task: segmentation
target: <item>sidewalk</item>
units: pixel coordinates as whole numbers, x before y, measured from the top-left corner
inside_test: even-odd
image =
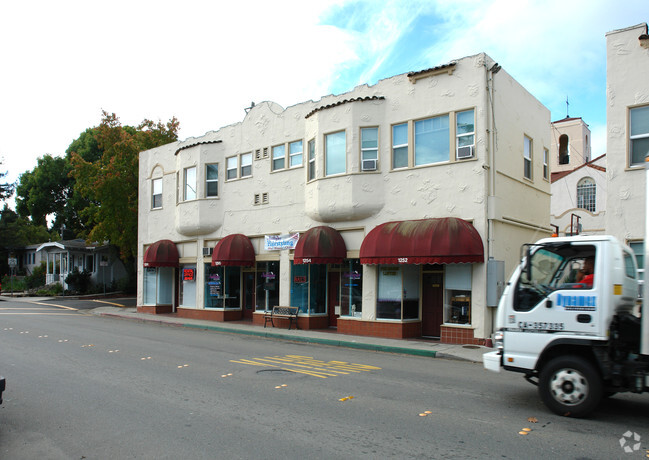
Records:
[[[360,349],[420,356],[460,360],[481,363],[483,354],[494,349],[480,346],[466,345],[442,344],[438,342],[421,339],[391,339],[351,335],[315,330],[290,330],[270,327],[266,328],[255,325],[239,322],[219,322],[181,318],[171,315],[157,315],[138,313],[135,308],[124,308],[108,306],[104,306],[91,310],[92,314],[105,317],[112,317],[173,326],[200,329],[228,333],[233,333],[275,339]]]

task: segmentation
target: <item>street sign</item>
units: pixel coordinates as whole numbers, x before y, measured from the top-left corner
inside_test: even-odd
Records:
[[[14,268],[17,267],[18,263],[17,262],[17,258],[10,258],[12,257],[8,258],[8,264],[10,268]]]

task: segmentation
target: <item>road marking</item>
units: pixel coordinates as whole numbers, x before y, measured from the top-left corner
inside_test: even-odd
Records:
[[[49,313],[45,312],[41,313],[33,312],[24,312],[6,313],[0,312],[0,315],[6,316],[13,315],[32,315],[53,316],[65,316],[82,317],[78,315],[73,315],[70,313]]]
[[[32,303],[38,305],[48,306],[55,307],[68,310],[77,311],[79,310],[75,308],[62,305],[45,303],[42,302],[28,301],[28,303]]]
[[[340,361],[327,361],[318,360],[312,357],[296,355],[288,355],[284,356],[275,356],[249,359],[231,360],[231,362],[254,366],[271,367],[321,378],[334,377],[341,375],[347,375],[353,373],[367,372],[373,370],[380,370],[380,367],[359,364]]]
[[[120,307],[125,308],[125,306],[121,304],[118,303],[101,300],[96,299],[92,299],[92,302],[101,303],[107,304]]]

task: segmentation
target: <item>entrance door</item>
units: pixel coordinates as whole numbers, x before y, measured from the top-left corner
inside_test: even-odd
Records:
[[[256,293],[255,272],[243,272],[243,319],[252,320],[254,311],[256,303]]]
[[[441,325],[443,322],[443,273],[428,273],[424,272],[422,276],[422,336],[440,337],[441,333]]]
[[[335,307],[340,305],[340,272],[328,272],[328,287],[327,296],[329,323],[329,327],[337,327],[337,316],[335,311]]]

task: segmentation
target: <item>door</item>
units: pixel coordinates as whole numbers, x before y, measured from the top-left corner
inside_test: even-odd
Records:
[[[443,322],[443,273],[428,273],[424,272],[422,276],[422,336],[437,337],[441,337],[441,325]]]
[[[340,305],[340,272],[329,272],[328,277],[327,305],[328,309],[329,321],[329,327],[337,327],[337,320],[336,307]]]
[[[252,320],[254,311],[256,303],[256,291],[255,272],[243,272],[243,319]]]

